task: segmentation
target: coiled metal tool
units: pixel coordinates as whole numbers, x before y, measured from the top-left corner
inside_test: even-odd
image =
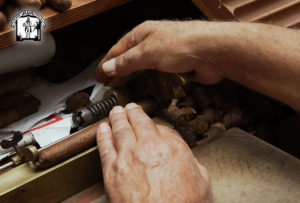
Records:
[[[102,100],[93,105],[88,107],[82,108],[73,113],[72,118],[73,123],[73,127],[86,126],[87,126],[100,120],[108,116],[110,111],[111,111],[114,106],[118,105],[118,103],[117,99],[113,96],[110,97]]]

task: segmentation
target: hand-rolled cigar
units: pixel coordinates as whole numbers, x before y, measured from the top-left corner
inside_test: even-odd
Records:
[[[177,99],[181,98],[186,97],[186,95],[185,91],[184,91],[182,86],[176,86],[178,87],[174,87],[172,88],[174,96],[172,97],[175,98],[179,98]]]
[[[9,93],[5,95],[1,96],[0,103],[0,111],[2,111],[8,108],[15,106],[19,103],[25,100],[28,96],[28,94],[26,93],[19,92],[15,92],[13,93]]]
[[[212,99],[215,106],[215,107],[220,108],[226,101],[226,100],[221,94],[217,93],[213,93],[212,95]]]
[[[177,126],[184,125],[186,124],[196,116],[196,112],[193,108],[189,107],[184,107],[182,108],[174,108],[170,113],[170,114],[175,121],[175,122]]]
[[[193,147],[196,146],[196,141],[197,135],[195,131],[192,127],[188,126],[181,126],[174,129],[181,135],[181,136],[184,140],[189,146],[189,147]]]
[[[0,30],[2,30],[5,26],[7,22],[7,18],[4,13],[0,11]]]
[[[204,120],[208,122],[210,124],[212,124],[216,120],[218,116],[215,114],[217,114],[214,109],[210,108],[205,108],[207,109],[204,109],[202,114],[201,115],[203,119]]]
[[[189,122],[189,124],[196,132],[196,133],[201,135],[209,129],[209,122],[208,122],[204,119],[203,115],[200,115],[198,116],[193,120]]]
[[[76,154],[93,146],[96,144],[96,135],[98,127],[101,122],[105,122],[107,118],[93,124],[90,126],[78,132],[72,136],[45,149],[39,152],[39,160],[35,164],[37,167],[45,169],[55,165],[75,155]],[[156,101],[152,99],[145,99],[138,103],[143,109],[147,114],[150,114],[157,110],[158,105]]]
[[[54,83],[61,83],[71,78],[80,72],[84,68],[78,62],[74,62],[74,60],[70,60],[66,58],[64,58],[60,56],[55,56],[51,62],[42,66],[38,68],[37,69],[37,74],[50,81]]]
[[[72,5],[72,0],[47,0],[47,3],[54,8],[60,11],[64,11],[69,9]]]
[[[196,110],[190,107],[186,107],[178,108],[177,105],[176,106],[178,100],[177,99],[173,99],[167,110],[165,110],[166,115],[173,121],[174,121],[176,126],[187,125],[189,121],[195,118],[197,112],[196,111]]]
[[[223,133],[226,129],[224,124],[222,123],[217,122],[217,123],[212,124],[209,129],[210,130],[208,130],[202,135],[205,137],[213,138],[218,137],[223,134]]]
[[[42,5],[40,0],[13,0],[16,5],[21,8],[32,8],[39,9],[41,8],[41,4]]]
[[[197,108],[195,107],[197,107],[195,102],[193,98],[189,96],[186,96],[184,101],[179,101],[177,105],[179,108],[186,107],[191,107],[195,109]]]
[[[229,101],[228,101],[224,103],[223,104],[221,108],[226,112],[229,112],[233,110],[231,109],[238,108],[240,106],[239,102],[235,100],[231,100]]]
[[[0,0],[0,7],[4,6],[6,2],[6,0]]]
[[[223,119],[223,122],[225,126],[227,129],[233,127],[238,127],[242,125],[243,123],[243,113],[240,108],[235,107],[230,110],[230,111],[226,113]]]
[[[91,100],[90,102],[89,95],[85,92],[79,92],[69,97],[66,101],[66,111],[69,113],[73,112],[78,109],[82,107],[86,107],[91,105]]]
[[[141,100],[138,102],[136,103],[138,104],[143,108],[144,112],[145,112],[150,116],[151,116],[159,110],[159,106],[160,107],[158,102],[153,98],[149,98],[151,97]]]
[[[40,168],[45,169],[46,169],[59,163],[73,156],[78,153],[95,145],[96,143],[96,135],[98,127],[100,123],[105,121],[105,119],[95,123],[89,127],[82,130],[78,132],[74,135],[43,150],[39,152],[39,158],[37,162],[35,162],[35,165]]]
[[[13,92],[21,92],[31,87],[32,83],[32,72],[29,70],[25,70],[27,71],[22,71],[8,74],[2,75],[0,75],[0,96]]]
[[[0,112],[0,128],[17,121],[21,119],[38,111],[40,104],[41,104],[39,100],[31,95],[27,95],[27,96],[22,98],[22,101],[15,106],[13,107],[11,107],[5,110]]]
[[[199,108],[205,108],[209,107],[212,103],[212,100],[207,93],[204,88],[205,87],[198,87],[192,90],[192,94]]]

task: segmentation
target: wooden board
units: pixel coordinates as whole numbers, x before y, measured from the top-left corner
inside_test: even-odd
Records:
[[[220,1],[216,0],[191,0],[209,19],[214,20],[234,20],[242,22],[262,22],[277,25],[279,26],[300,29],[300,0],[266,0],[262,1],[252,0],[224,0]]]
[[[73,0],[72,7],[68,10],[64,12],[59,12],[47,6],[38,12],[42,15],[46,22],[46,32],[52,31],[74,23],[82,20],[92,16],[110,9],[120,5],[126,2],[128,2],[131,0]],[[11,24],[7,24],[3,31],[0,32],[0,49],[13,45],[15,42],[15,30],[9,26]]]

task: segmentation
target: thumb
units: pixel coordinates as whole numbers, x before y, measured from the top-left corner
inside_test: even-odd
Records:
[[[113,58],[106,62],[102,64],[102,69],[105,74],[110,77],[122,77],[130,74],[138,70],[151,69],[151,65],[153,65],[153,63],[149,61],[149,57],[147,57],[145,53],[141,50],[140,46],[137,46],[130,49],[124,53],[114,58]]]

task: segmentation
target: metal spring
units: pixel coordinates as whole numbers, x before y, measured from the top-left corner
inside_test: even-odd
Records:
[[[104,99],[93,105],[89,107],[87,107],[92,113],[95,119],[96,117],[98,121],[99,120],[102,119],[108,116],[110,111],[111,111],[113,107],[117,105],[118,103],[116,98],[112,96],[106,99]]]

